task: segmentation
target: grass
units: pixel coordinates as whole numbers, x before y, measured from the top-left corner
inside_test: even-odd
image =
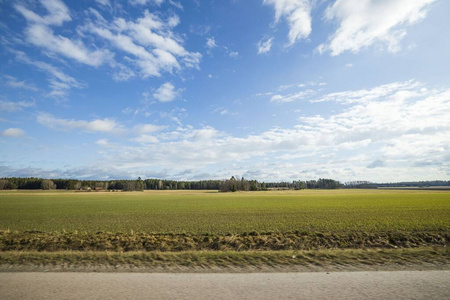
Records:
[[[218,268],[233,268],[244,269],[249,267],[256,268],[265,268],[266,272],[268,267],[299,266],[309,270],[332,267],[338,269],[377,267],[407,266],[424,267],[431,265],[435,268],[439,266],[445,268],[450,260],[450,251],[445,248],[435,248],[425,247],[423,248],[408,249],[332,250],[306,251],[250,251],[246,252],[224,251],[196,251],[174,252],[125,252],[79,251],[39,252],[34,251],[22,252],[0,252],[0,269],[7,270],[12,266],[23,266],[29,268],[35,266],[47,268],[57,267],[61,270],[72,270],[97,267],[109,267],[127,269],[137,268],[151,270],[171,270],[180,271],[184,266],[188,272],[199,268],[204,270]]]
[[[450,256],[447,249],[450,239],[450,191],[394,190],[304,190],[231,193],[220,193],[213,191],[87,192],[43,191],[0,191],[0,257],[1,271],[13,266],[61,265],[69,268],[88,265],[123,266],[150,268],[192,268],[284,266],[322,267],[347,265],[352,266],[393,264],[398,265],[428,263],[448,267]]]
[[[45,232],[63,231],[88,233],[105,232],[121,232],[212,234],[219,235],[228,234],[239,234],[251,232],[290,232],[299,231],[332,233],[404,231],[408,232],[431,231],[449,232],[450,224],[450,193],[445,191],[351,190],[337,190],[333,191],[281,191],[234,193],[220,193],[208,191],[153,191],[122,193],[104,192],[94,193],[60,192],[0,191],[0,230],[25,231],[33,230]]]
[[[446,246],[450,241],[450,234],[445,232],[411,232],[343,233],[336,234],[303,232],[281,233],[268,233],[260,234],[255,232],[240,234],[215,235],[209,234],[200,235],[186,234],[156,234],[134,233],[123,234],[113,233],[70,233],[18,232],[0,231],[0,251],[65,251],[69,250],[86,251],[115,251],[119,252],[140,251],[190,251],[194,250],[201,251],[205,250],[228,251],[271,250],[295,250],[365,248],[406,248],[428,246]]]

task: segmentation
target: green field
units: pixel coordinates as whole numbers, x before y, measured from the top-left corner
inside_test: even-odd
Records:
[[[95,233],[100,231],[105,232],[123,232],[211,234],[239,234],[247,232],[291,232],[298,231],[335,233],[350,232],[381,232],[404,231],[410,232],[431,231],[449,232],[450,227],[450,192],[441,191],[357,190],[304,190],[300,191],[282,191],[223,193],[212,191],[156,191],[134,192],[84,192],[0,191],[0,230],[53,232],[59,231]]]
[[[369,266],[376,268],[389,268],[403,266],[421,269],[425,267],[445,269],[449,266],[450,254],[446,247],[450,242],[450,191],[388,190],[302,190],[229,193],[220,193],[213,191],[84,192],[44,191],[0,191],[0,270],[25,270],[38,268],[61,270],[91,270],[96,267],[128,270],[132,269],[166,271],[216,269],[253,268],[291,267],[296,270],[365,269]]]

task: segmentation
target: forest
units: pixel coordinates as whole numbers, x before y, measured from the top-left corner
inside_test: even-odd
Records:
[[[106,181],[98,180],[55,179],[34,178],[34,177],[27,178],[13,177],[0,179],[0,190],[17,189],[27,189],[32,190],[36,189],[49,190],[83,190],[87,191],[112,190],[132,191],[155,190],[218,190],[223,192],[248,191],[255,191],[273,189],[336,189],[342,187],[342,184],[338,181],[330,179],[324,179],[305,181],[279,182],[260,182],[256,180],[250,180],[233,176],[227,180],[215,180],[181,181],[156,179],[118,180],[110,180]]]
[[[214,180],[182,181],[158,179],[115,180],[87,180],[65,179],[24,178],[18,177],[4,178],[0,178],[0,190],[24,189],[33,190],[39,189],[46,190],[73,190],[96,191],[104,190],[119,191],[168,190],[218,190],[222,192],[251,191],[260,191],[278,189],[289,189],[293,190],[310,189],[331,189],[348,188],[373,189],[387,187],[425,187],[450,186],[450,181],[431,181],[409,182],[385,183],[374,183],[366,181],[355,181],[343,183],[332,179],[323,179],[302,181],[302,180],[287,182],[260,182],[256,180],[248,180],[237,176],[233,176],[227,180]]]

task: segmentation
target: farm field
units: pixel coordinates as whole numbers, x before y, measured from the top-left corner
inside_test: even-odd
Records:
[[[120,192],[0,191],[0,230],[19,231],[64,232],[82,232],[86,233],[109,232],[175,233],[202,234],[239,234],[251,232],[292,232],[296,231],[338,233],[359,232],[381,232],[404,231],[410,232],[431,231],[449,232],[450,226],[450,193],[445,191],[353,190],[303,190],[299,191],[277,191],[230,193],[219,193],[215,191],[166,191]]]
[[[290,266],[297,270],[327,270],[379,268],[396,269],[400,266],[416,269],[445,269],[449,267],[450,253],[446,247],[450,240],[450,193],[445,191],[365,190],[303,190],[299,191],[280,191],[221,193],[213,191],[82,192],[52,191],[0,191],[0,270],[37,270],[41,268],[57,270],[126,270],[192,271],[208,269],[233,271],[242,268],[248,271]]]

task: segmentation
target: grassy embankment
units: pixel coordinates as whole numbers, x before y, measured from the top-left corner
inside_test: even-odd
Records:
[[[313,260],[328,262],[360,261],[378,264],[389,262],[394,258],[398,261],[417,261],[420,256],[423,261],[448,262],[449,256],[446,246],[450,239],[450,193],[434,191],[412,191],[339,190],[335,191],[303,191],[228,193],[197,191],[155,191],[128,193],[98,192],[100,193],[0,191],[0,263],[42,263],[70,261],[117,264],[122,263],[145,266],[179,264],[207,265],[238,264],[307,264],[311,255],[318,255]],[[296,259],[285,259],[293,256],[294,251]],[[314,252],[307,250],[322,249]]]
[[[450,252],[442,247],[422,247],[420,248],[396,249],[343,249],[304,251],[218,251],[144,252],[76,251],[36,252],[9,251],[0,253],[0,270],[45,270],[64,271],[91,270],[113,271],[117,269],[128,271],[186,271],[190,272],[206,270],[219,271],[290,271],[361,270],[434,269],[449,269]]]

